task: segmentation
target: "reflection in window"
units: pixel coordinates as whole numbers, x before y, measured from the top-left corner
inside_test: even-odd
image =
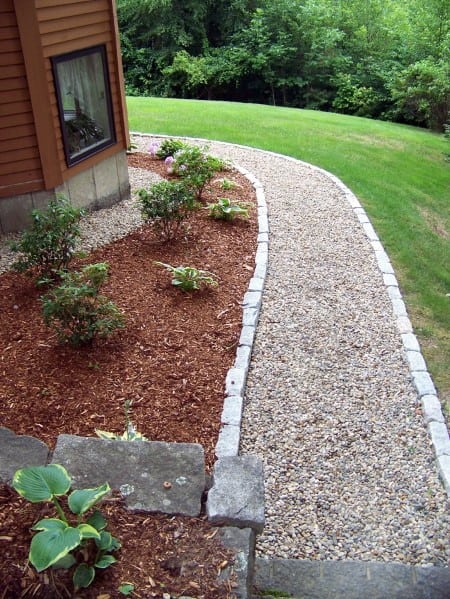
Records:
[[[76,163],[88,156],[114,143],[114,134],[112,118],[110,89],[106,66],[106,59],[104,45],[60,56],[52,59],[65,152],[68,165]]]

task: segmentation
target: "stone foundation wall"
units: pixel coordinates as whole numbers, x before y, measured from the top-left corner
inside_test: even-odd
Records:
[[[23,230],[30,224],[30,214],[33,209],[43,209],[55,195],[61,193],[68,196],[74,206],[94,210],[109,207],[129,197],[130,191],[126,154],[124,150],[117,154],[74,176],[55,189],[18,195],[0,199],[0,232],[7,233]]]

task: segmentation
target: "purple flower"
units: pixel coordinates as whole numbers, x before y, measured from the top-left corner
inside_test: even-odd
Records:
[[[167,156],[165,160],[166,161],[164,161],[167,166],[171,165],[174,161],[174,160],[173,156]]]
[[[154,157],[156,154],[159,148],[159,143],[157,142],[153,142],[149,145],[148,150],[148,152]]]

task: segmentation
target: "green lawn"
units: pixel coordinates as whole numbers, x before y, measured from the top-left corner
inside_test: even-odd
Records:
[[[395,124],[336,114],[250,104],[130,97],[128,103],[130,130],[135,131],[227,141],[270,150],[295,157],[319,166],[337,175],[358,197],[368,213],[393,263],[418,337],[441,398],[449,410],[450,399],[450,164],[444,160],[443,153],[450,149],[444,137],[421,129]]]

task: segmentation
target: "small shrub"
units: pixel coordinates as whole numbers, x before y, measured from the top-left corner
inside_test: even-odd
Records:
[[[179,140],[173,139],[164,139],[157,147],[155,141],[155,155],[159,158],[163,160],[169,156],[173,156],[177,152],[183,149],[186,145],[185,143]]]
[[[224,177],[218,181],[222,190],[227,191],[235,188],[237,185],[235,182]]]
[[[78,272],[69,272],[61,273],[62,283],[41,298],[45,323],[56,331],[60,342],[67,342],[71,345],[78,346],[91,343],[95,337],[106,337],[116,329],[124,327],[124,317],[115,304],[110,301],[104,296],[99,295],[99,289],[106,279],[108,274],[108,263],[99,263],[85,266]]]
[[[102,439],[121,441],[148,441],[148,439],[143,435],[136,430],[130,418],[131,406],[132,401],[128,400],[124,404],[125,418],[125,429],[123,434],[118,434],[106,431],[95,429],[96,435]]]
[[[232,204],[230,200],[226,198],[220,198],[216,203],[210,204],[206,207],[210,210],[209,211],[210,216],[216,219],[230,221],[234,220],[237,216],[241,216],[248,219],[248,209],[243,203]]]
[[[168,264],[156,261],[154,263],[166,268],[173,277],[172,280],[172,284],[177,287],[186,292],[187,291],[199,290],[203,285],[212,286],[217,286],[218,284],[216,277],[213,273],[207,271],[185,266],[174,267]]]
[[[79,220],[83,214],[82,210],[72,206],[67,198],[63,196],[58,196],[49,202],[48,207],[44,210],[33,210],[31,214],[32,226],[30,230],[24,232],[19,241],[11,243],[11,249],[21,254],[18,260],[13,264],[13,268],[19,272],[27,272],[35,267],[38,277],[38,281],[48,279],[54,279],[57,272],[66,269],[74,254],[76,243],[80,235]]]
[[[14,475],[12,485],[21,496],[33,503],[50,502],[54,503],[58,518],[43,518],[31,528],[38,533],[32,537],[29,554],[29,560],[39,573],[50,567],[69,569],[76,565],[73,575],[73,582],[75,590],[88,587],[95,578],[96,569],[104,569],[118,560],[110,554],[120,548],[120,542],[106,531],[107,523],[102,513],[98,510],[93,511],[87,518],[83,518],[110,490],[108,483],[94,488],[73,491],[68,495],[72,483],[67,472],[61,465],[52,464],[45,466],[29,467],[18,470]],[[58,497],[67,496],[68,509],[65,514]]]
[[[196,146],[187,146],[174,155],[174,161],[171,166],[174,173],[181,177],[194,192],[199,200],[206,184],[211,180],[215,173],[225,169],[227,167],[226,162],[218,158],[213,157],[205,152],[205,148],[202,149]]]
[[[138,193],[143,219],[151,224],[156,231],[167,241],[173,239],[177,234],[184,221],[187,217],[189,212],[194,208],[195,202],[193,193],[183,182],[171,181],[162,181],[153,185],[149,191],[142,189]]]

